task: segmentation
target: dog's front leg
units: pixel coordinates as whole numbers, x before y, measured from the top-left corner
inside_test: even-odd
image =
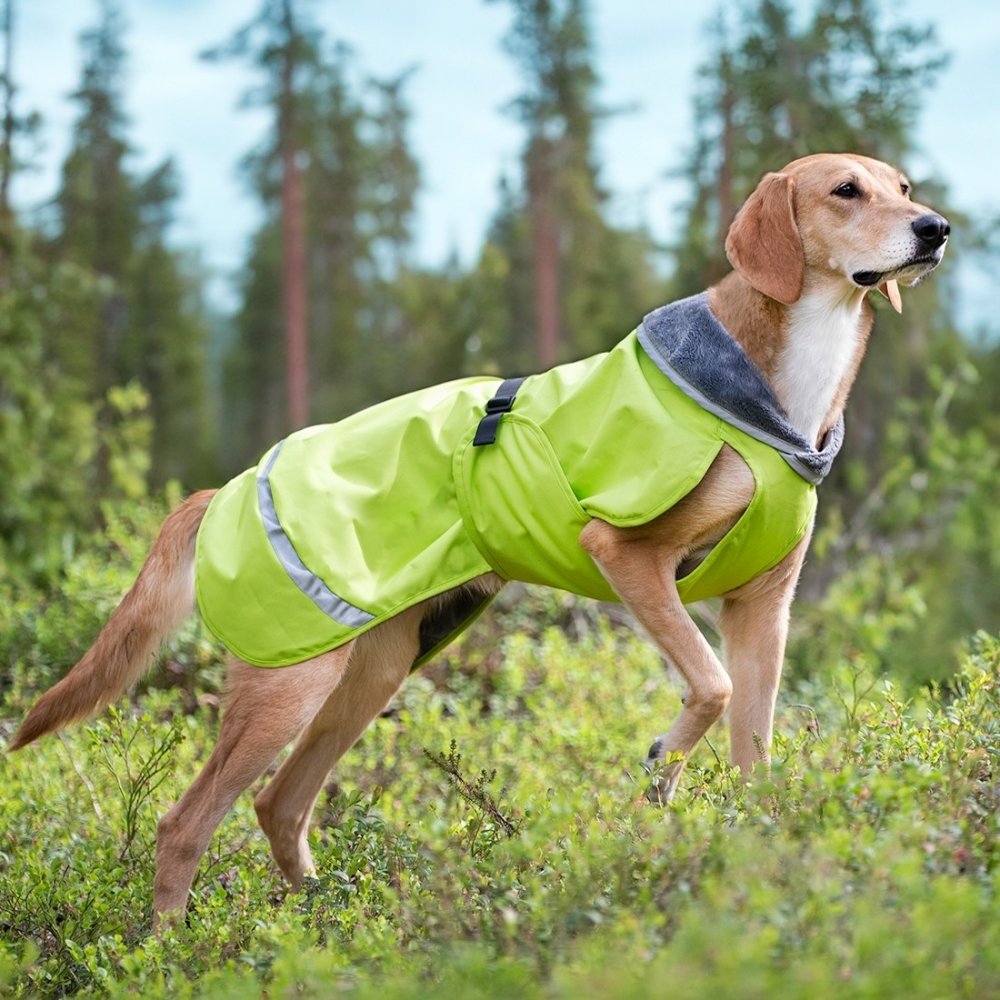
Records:
[[[666,548],[642,530],[617,528],[596,519],[587,525],[580,540],[624,602],[684,677],[689,689],[681,712],[669,731],[655,739],[649,751],[649,765],[657,765],[666,759],[668,765],[655,779],[653,793],[661,801],[669,801],[676,790],[686,758],[712,724],[719,719],[727,707],[732,691],[730,678],[682,604],[675,583],[676,567],[683,556],[683,551]]]
[[[734,687],[730,715],[731,756],[733,762],[747,778],[755,764],[769,764],[774,710],[782,670],[790,608],[809,539],[809,532],[794,550],[773,569],[726,596],[720,618],[726,664]]]

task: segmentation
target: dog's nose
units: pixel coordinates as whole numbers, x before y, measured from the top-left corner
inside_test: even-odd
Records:
[[[912,223],[912,228],[917,238],[930,249],[935,249],[941,246],[949,236],[950,226],[946,219],[934,212],[920,217]]]

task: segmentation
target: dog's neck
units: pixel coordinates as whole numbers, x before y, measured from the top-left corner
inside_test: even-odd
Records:
[[[769,381],[791,423],[815,446],[840,417],[864,353],[873,316],[864,289],[844,289],[824,282],[805,289],[799,301],[787,306],[758,292],[739,274],[734,271],[710,290],[709,304],[715,314]]]

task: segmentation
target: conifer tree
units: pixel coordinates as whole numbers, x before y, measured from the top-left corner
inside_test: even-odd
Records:
[[[154,483],[177,477],[199,483],[210,477],[210,447],[207,414],[205,359],[208,330],[201,302],[198,276],[169,245],[169,230],[179,187],[176,172],[169,159],[142,177],[128,164],[133,152],[128,137],[123,91],[126,59],[121,13],[114,0],[101,0],[98,23],[80,35],[84,58],[80,85],[71,97],[79,109],[55,202],[57,219],[51,247],[56,259],[90,270],[101,279],[102,294],[52,346],[69,376],[78,379],[93,399],[103,399],[111,387],[135,379],[147,390],[155,429],[151,472]]]
[[[304,118],[304,97],[318,64],[318,31],[304,15],[302,3],[295,0],[265,0],[255,16],[235,32],[226,43],[204,53],[205,58],[251,60],[263,80],[263,88],[253,91],[249,101],[272,108],[274,126],[263,147],[247,158],[254,186],[268,204],[269,214],[280,231],[281,304],[280,321],[284,343],[283,432],[303,426],[311,419],[308,319],[308,272],[306,202],[308,195],[303,162],[307,157],[309,123]]]
[[[409,386],[407,327],[398,299],[397,281],[408,266],[411,216],[420,173],[407,145],[408,110],[403,96],[407,73],[386,81],[365,79],[358,71],[352,51],[343,44],[329,45],[296,7],[295,23],[303,36],[297,46],[298,72],[295,78],[294,113],[299,180],[305,205],[303,287],[307,289],[308,361],[311,388],[310,421],[331,420]],[[274,110],[274,129],[244,160],[244,175],[264,206],[265,218],[253,241],[242,279],[242,298],[236,321],[236,339],[225,368],[227,404],[246,418],[236,428],[245,437],[233,450],[233,461],[246,462],[270,441],[288,431],[287,407],[290,383],[276,384],[275,373],[288,369],[275,340],[286,326],[282,309],[287,240],[282,196],[285,161],[281,151],[280,110],[284,96],[280,80],[281,52],[288,48],[287,25],[279,16],[284,4],[266,3],[256,19],[210,56],[251,56],[267,83],[254,96]]]
[[[889,19],[878,0],[818,0],[811,17],[800,27],[791,0],[744,0],[721,6],[711,25],[716,47],[701,68],[693,112],[693,143],[682,169],[690,188],[681,240],[675,248],[675,294],[690,294],[728,271],[722,244],[737,208],[764,173],[799,156],[822,151],[853,151],[900,164],[914,148],[914,126],[923,94],[945,62],[930,27]]]
[[[527,133],[523,154],[521,186],[508,185],[490,237],[508,260],[511,328],[507,331],[516,366],[534,368],[604,348],[619,338],[659,298],[651,262],[652,245],[646,233],[618,230],[606,218],[608,195],[600,184],[593,134],[606,113],[595,98],[598,80],[594,66],[586,0],[511,0],[515,19],[504,45],[523,71],[524,91],[512,104]],[[532,351],[519,350],[525,322],[535,335]],[[526,318],[520,302],[526,285],[530,290],[531,314]]]
[[[0,32],[3,63],[0,69],[0,136],[0,240],[4,239],[4,231],[9,229],[11,221],[10,184],[14,168],[13,144],[16,121],[14,110],[13,54],[14,48],[14,0],[4,0],[0,12]]]

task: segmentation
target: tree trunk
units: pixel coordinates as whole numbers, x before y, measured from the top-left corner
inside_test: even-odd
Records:
[[[0,231],[0,235],[5,241],[7,228],[11,221],[10,184],[14,168],[13,142],[15,126],[15,119],[13,105],[14,90],[13,73],[13,12],[14,0],[4,0],[3,9],[0,15],[0,30],[3,34],[3,67],[0,76],[0,86],[3,92],[0,114]]]
[[[721,155],[717,188],[718,226],[717,238],[712,257],[713,263],[712,272],[709,276],[709,282],[713,283],[722,278],[729,269],[723,250],[729,228],[736,214],[733,192],[734,126],[733,120],[735,103],[735,95],[732,83],[731,64],[728,54],[724,53],[722,58],[721,73],[722,92],[719,109],[722,122]]]
[[[529,202],[531,215],[537,355],[539,363],[544,370],[551,367],[558,362],[560,337],[559,308],[559,258],[558,233],[552,200],[552,177],[550,161],[551,145],[543,139],[537,139],[534,150],[529,154]]]
[[[296,159],[296,149],[287,147],[282,150],[282,223],[283,245],[283,283],[286,335],[287,418],[290,430],[304,427],[309,421],[308,343],[307,325],[304,205],[301,177]]]
[[[309,420],[308,342],[304,202],[295,131],[295,28],[290,0],[285,0],[283,9],[286,34],[286,47],[282,76],[278,130],[282,168],[281,204],[283,248],[282,258],[286,346],[287,419],[290,431],[305,426]]]

